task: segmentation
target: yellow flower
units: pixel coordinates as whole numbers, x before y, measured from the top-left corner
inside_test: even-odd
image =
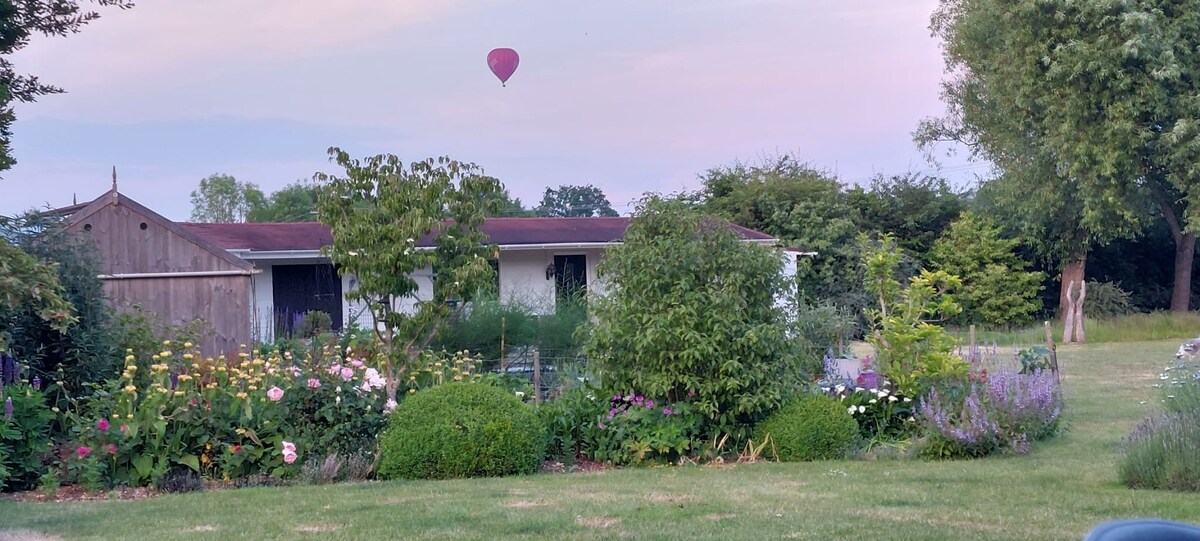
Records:
[[[265,364],[265,361],[261,359],[256,359],[252,361],[252,364],[256,366],[261,366]]]
[[[192,348],[193,346],[194,345],[190,342],[185,342],[184,345],[185,348]]]
[[[250,356],[249,353],[244,352],[240,352],[238,355],[239,358],[243,358],[244,359],[249,357]]]
[[[202,454],[200,458],[200,462],[203,464],[207,464],[209,462],[209,458],[206,454]]]
[[[159,355],[162,357],[168,357],[172,356],[172,352],[168,350],[163,350]]]
[[[242,428],[238,428],[235,432],[239,435],[244,435],[246,431],[246,429]]]
[[[258,388],[257,386],[253,385],[249,385],[247,388],[248,390],[253,391],[257,390]]]
[[[194,356],[190,353],[186,353],[183,355],[183,359],[187,360],[191,360],[193,357]]]
[[[180,374],[177,378],[181,381],[188,381],[192,379],[192,376],[187,374]]]
[[[218,372],[226,372],[227,370],[228,369],[224,366],[219,366],[217,369]]]
[[[124,387],[124,391],[128,393],[135,393],[137,388],[133,385],[126,385],[128,386]]]
[[[163,346],[165,347],[169,347],[171,343],[171,341],[169,340],[164,340],[163,342]]]
[[[243,399],[248,398],[248,394],[245,392],[238,392],[236,395],[237,398]]]
[[[126,362],[130,362],[131,363],[135,361],[135,357],[132,355],[127,355],[125,358]]]
[[[175,391],[174,394],[174,396],[179,397],[184,396],[185,393],[182,391]]]

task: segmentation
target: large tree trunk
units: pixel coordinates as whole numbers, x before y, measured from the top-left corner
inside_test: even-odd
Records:
[[[1174,271],[1174,279],[1170,310],[1174,312],[1187,312],[1190,308],[1192,273],[1196,243],[1196,235],[1192,233],[1185,233],[1176,237],[1176,245]]]
[[[1173,285],[1170,308],[1171,312],[1187,312],[1190,307],[1192,268],[1195,254],[1196,234],[1189,232],[1185,232],[1183,225],[1177,215],[1174,207],[1162,190],[1158,188],[1151,182],[1151,195],[1167,223],[1176,246]]]
[[[1065,317],[1070,302],[1068,299],[1068,287],[1073,281],[1081,285],[1085,279],[1086,251],[1081,250],[1067,258],[1062,270],[1060,284],[1059,317]],[[1077,284],[1076,289],[1080,288]]]

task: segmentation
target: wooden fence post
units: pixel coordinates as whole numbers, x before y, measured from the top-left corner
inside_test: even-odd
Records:
[[[1050,354],[1051,369],[1055,375],[1056,379],[1059,379],[1059,367],[1056,352],[1056,346],[1053,340],[1053,335],[1050,321],[1045,321],[1044,324],[1046,344]]]
[[[536,405],[542,403],[541,388],[540,357],[540,352],[534,349],[532,362],[533,364],[533,383],[535,396],[534,397]]]

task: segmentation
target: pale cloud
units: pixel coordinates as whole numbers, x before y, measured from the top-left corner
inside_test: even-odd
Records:
[[[271,63],[335,49],[350,53],[371,47],[373,39],[388,31],[424,23],[458,10],[464,2],[455,0],[260,0],[161,0],[138,2],[134,9],[123,11],[101,8],[102,17],[79,34],[64,38],[40,38],[14,58],[21,67],[76,92],[122,92],[144,85],[170,88],[175,81],[201,80],[206,72],[225,72],[235,66],[251,66],[256,70],[270,69]]]

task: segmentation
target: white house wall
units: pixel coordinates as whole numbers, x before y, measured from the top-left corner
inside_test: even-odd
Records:
[[[270,342],[274,340],[273,293],[273,278],[272,267],[269,263],[255,262],[255,267],[262,272],[252,276],[252,291],[253,295],[251,309],[251,319],[253,326],[251,335],[257,342]]]

